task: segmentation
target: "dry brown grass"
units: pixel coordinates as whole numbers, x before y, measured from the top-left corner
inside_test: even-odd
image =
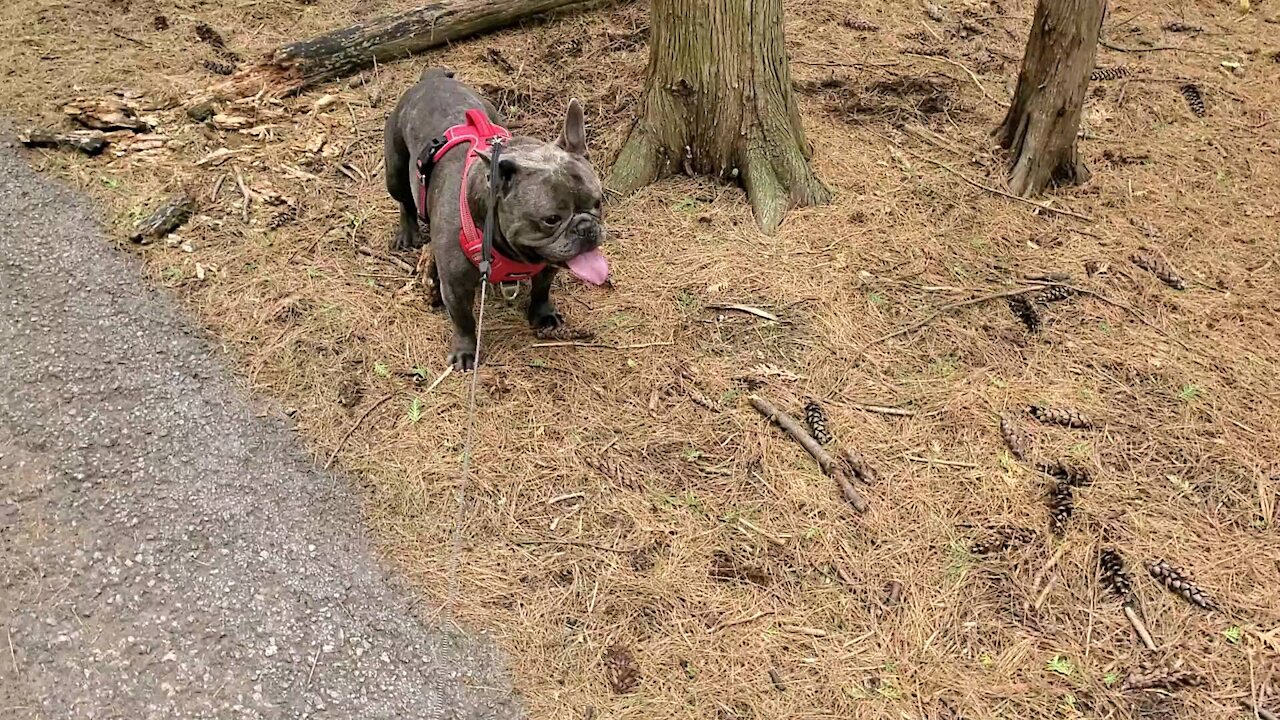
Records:
[[[1095,222],[1045,214],[964,183],[959,176],[1002,187],[1002,165],[988,138],[1011,88],[1032,3],[1023,0],[966,5],[982,34],[947,41],[949,61],[909,54],[959,25],[931,22],[912,4],[788,2],[789,41],[818,172],[838,193],[833,205],[793,213],[777,237],[758,236],[740,191],[686,178],[664,182],[610,208],[617,290],[557,289],[570,320],[627,349],[535,348],[516,308],[492,301],[460,576],[459,617],[495,631],[511,658],[516,683],[533,717],[627,717],[818,718],[1245,717],[1240,701],[1259,696],[1276,708],[1280,610],[1278,312],[1280,182],[1277,67],[1263,52],[1276,36],[1276,8],[1264,2],[1244,17],[1226,4],[1111,4],[1110,36],[1117,43],[1183,43],[1209,53],[1100,54],[1100,65],[1127,64],[1134,77],[1096,83],[1084,117],[1093,181],[1050,198]],[[174,146],[153,160],[41,154],[34,161],[96,193],[122,228],[152,199],[181,184],[199,191],[203,210],[174,244],[140,250],[154,282],[175,290],[205,322],[253,392],[297,409],[296,424],[323,459],[371,404],[392,395],[349,439],[337,461],[363,483],[368,518],[386,555],[435,607],[444,595],[468,383],[454,375],[429,395],[405,373],[439,374],[449,331],[402,270],[354,252],[358,244],[381,248],[396,219],[380,177],[382,117],[424,63],[447,63],[473,84],[500,89],[518,130],[549,135],[570,95],[586,99],[596,155],[606,166],[622,141],[644,70],[643,7],[506,31],[277,104],[235,109],[273,123],[263,139],[202,129],[175,111],[158,113]],[[179,10],[125,0],[96,9],[19,0],[2,12],[5,112],[27,122],[58,120],[55,100],[128,86],[154,98],[210,84],[193,24],[210,22],[242,55],[392,8],[390,2],[255,3]],[[1189,572],[1225,609],[1206,614],[1134,571],[1142,610],[1164,657],[1180,657],[1206,677],[1206,686],[1172,693],[1122,691],[1119,679],[1149,658],[1094,577],[1098,550],[1111,542],[1135,565],[1162,557]],[[758,392],[796,411],[805,394],[826,398],[833,431],[880,469],[869,515],[856,517],[803,453],[744,404],[753,366],[783,367],[801,379],[765,378]],[[997,416],[1032,402],[1077,407],[1106,423],[1095,432],[1027,425],[1040,456],[1069,458],[1093,470],[1062,540],[1048,534],[1047,480],[1009,457],[1001,445]],[[860,348],[948,303],[1004,289],[1028,271],[1065,271],[1096,294],[1052,305],[1039,334],[1028,335],[1001,301],[962,307],[903,337]],[[966,550],[994,524],[1034,528],[1035,542],[978,559]],[[602,659],[616,644],[631,650],[643,676],[634,694],[614,695]],[[1191,284],[1176,293],[1127,260],[1140,245],[1160,249]],[[1205,89],[1209,116],[1194,118],[1177,89],[1189,79]],[[708,307],[741,302],[772,310],[783,324]],[[243,152],[219,168],[195,168],[195,160],[224,145]],[[1158,30],[1175,17],[1212,31],[1194,39]],[[907,418],[860,411],[857,402],[914,408]],[[264,200],[272,191],[296,200],[296,220]],[[875,21],[882,30],[862,34],[840,25],[845,16]],[[879,607],[889,581],[905,587],[900,606]],[[236,172],[257,195],[244,219]],[[1109,263],[1109,272],[1086,279],[1085,261]],[[508,75],[486,53],[494,48],[517,69]],[[1071,662],[1067,676],[1047,667],[1055,656]],[[1219,61],[1242,61],[1244,74],[1230,75]],[[168,15],[170,30],[152,30],[155,13]],[[857,69],[815,63],[896,63]],[[312,112],[325,91],[338,102]],[[328,156],[307,146],[323,134]],[[424,418],[407,419],[416,397]]]

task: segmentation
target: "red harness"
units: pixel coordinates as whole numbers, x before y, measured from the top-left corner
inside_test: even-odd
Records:
[[[483,258],[483,237],[471,214],[467,194],[467,179],[470,168],[479,156],[478,149],[489,146],[493,140],[507,140],[512,136],[508,130],[491,122],[481,109],[467,109],[463,123],[449,128],[442,138],[437,138],[426,153],[420,156],[418,165],[420,192],[418,205],[420,218],[427,219],[427,187],[433,165],[455,146],[465,143],[470,144],[465,160],[459,200],[461,227],[459,242],[463,251],[473,264],[479,267]],[[513,282],[529,279],[547,267],[545,263],[522,263],[504,256],[494,248],[488,281],[495,284]]]

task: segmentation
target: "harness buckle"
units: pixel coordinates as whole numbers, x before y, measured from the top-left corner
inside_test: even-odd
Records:
[[[507,302],[513,302],[519,297],[521,284],[519,280],[513,281],[503,282],[499,284],[499,288],[502,295]]]

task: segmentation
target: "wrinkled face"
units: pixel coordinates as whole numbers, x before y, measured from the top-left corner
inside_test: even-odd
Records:
[[[512,246],[553,263],[562,263],[580,254],[596,249],[604,235],[602,208],[603,186],[587,158],[565,151],[553,143],[540,146],[512,148],[503,152],[499,161],[503,193],[499,206],[499,222],[503,235]]]

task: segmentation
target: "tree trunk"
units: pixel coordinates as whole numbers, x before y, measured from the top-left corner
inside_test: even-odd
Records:
[[[404,59],[414,54],[470,36],[502,28],[537,15],[560,15],[613,4],[619,0],[440,0],[404,12],[378,17],[356,25],[279,47],[261,61],[212,88],[209,94],[230,95],[253,94],[264,88],[272,95],[286,95],[298,92],[319,83],[342,77],[379,63]]]
[[[1089,174],[1076,149],[1076,139],[1089,77],[1094,65],[1098,38],[1105,9],[1105,0],[1039,0],[1033,20],[1024,60],[1013,102],[998,132],[1002,146],[1012,152],[1010,186],[1011,193],[1025,197],[1037,194],[1050,184],[1072,184],[1087,181]]]
[[[788,207],[821,204],[830,200],[830,191],[815,177],[808,164],[809,152],[792,89],[783,33],[782,0],[653,0],[650,19],[651,35],[647,81],[637,121],[612,170],[608,184],[615,191],[625,195],[676,171],[714,176],[744,185],[761,229],[774,232]]]

